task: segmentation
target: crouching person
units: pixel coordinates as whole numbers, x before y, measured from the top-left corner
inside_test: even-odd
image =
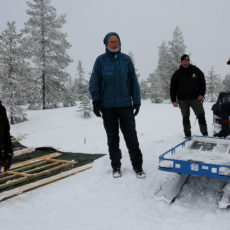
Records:
[[[0,103],[0,173],[2,165],[4,167],[4,171],[6,171],[10,168],[12,161],[13,153],[10,135],[10,127],[9,122],[7,116],[5,107]]]
[[[225,102],[220,105],[221,124],[221,129],[219,133],[214,134],[215,137],[224,137],[224,138],[228,136],[229,134],[230,136],[230,122],[229,118],[230,112],[230,102]],[[230,65],[230,57],[229,60],[227,62],[228,65]]]

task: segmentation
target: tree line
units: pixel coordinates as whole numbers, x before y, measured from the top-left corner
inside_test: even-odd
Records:
[[[157,66],[154,72],[149,74],[148,78],[145,80],[141,80],[140,82],[142,97],[144,99],[151,99],[152,103],[161,103],[164,101],[170,101],[169,89],[170,85],[171,76],[179,66],[181,61],[180,58],[186,51],[186,46],[184,42],[183,34],[178,26],[174,29],[172,40],[167,42],[163,41],[159,47],[159,57]],[[216,73],[212,65],[211,68],[207,75],[205,76],[206,80],[206,93],[205,100],[209,102],[216,102],[219,92],[224,91],[229,91],[230,87],[230,74],[226,76],[224,80],[221,80],[221,76]]]
[[[51,4],[51,0],[32,0],[26,4],[28,8],[26,12],[29,18],[24,24],[24,28],[19,32],[16,31],[16,21],[8,22],[5,30],[0,33],[0,98],[7,107],[11,124],[17,123],[26,119],[25,109],[47,109],[61,107],[73,106],[78,103],[78,110],[84,118],[90,117],[91,107],[90,98],[88,90],[88,83],[90,74],[86,76],[84,69],[79,59],[76,70],[76,76],[71,76],[66,69],[72,60],[66,51],[72,46],[67,40],[67,35],[60,30],[65,23],[65,15],[58,16],[55,8]],[[160,103],[169,100],[169,89],[171,76],[180,64],[180,58],[182,54],[186,53],[186,46],[184,43],[183,34],[179,27],[176,27],[172,40],[167,42],[163,41],[159,48],[159,57],[157,66],[154,72],[149,74],[148,79],[143,79],[135,68],[140,83],[142,99],[150,99],[154,103]],[[220,76],[216,75],[213,66],[206,77],[207,89],[207,95],[206,97],[208,101],[215,101],[220,90],[226,90],[230,84],[230,75],[226,76],[224,82],[222,82]],[[134,56],[131,51],[129,55],[135,64]]]

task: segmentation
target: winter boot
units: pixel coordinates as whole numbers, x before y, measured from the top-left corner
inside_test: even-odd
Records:
[[[140,178],[145,178],[146,176],[146,175],[142,168],[138,168],[134,169],[135,172],[137,177]]]
[[[122,176],[120,169],[121,168],[114,168],[113,171],[113,178],[118,178]]]
[[[224,138],[228,136],[229,134],[230,136],[229,121],[230,120],[225,120],[221,121],[222,128],[220,132],[215,134],[214,133],[214,137],[224,137]]]

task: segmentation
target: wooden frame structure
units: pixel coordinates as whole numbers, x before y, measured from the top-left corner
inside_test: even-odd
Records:
[[[25,161],[13,164],[10,171],[3,172],[0,178],[0,202],[13,197],[22,193],[36,188],[44,185],[58,180],[74,174],[90,168],[92,167],[92,163],[81,167],[73,168],[64,171],[55,175],[52,174],[64,168],[70,167],[75,165],[79,162],[75,161],[70,161],[58,159],[54,159],[54,158],[63,154],[56,152],[51,154],[45,155]],[[16,188],[10,189],[12,186],[16,186],[26,182],[28,182],[27,184]],[[34,182],[30,183],[30,181],[35,179],[36,177],[38,180]],[[43,177],[47,178],[39,180],[39,177]],[[49,176],[50,173],[53,176]]]

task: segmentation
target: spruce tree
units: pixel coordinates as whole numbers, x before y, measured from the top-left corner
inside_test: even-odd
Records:
[[[50,5],[51,1],[49,0],[34,0],[31,2],[27,2],[28,8],[27,13],[30,17],[25,24],[25,28],[24,30],[27,35],[25,39],[26,43],[30,45],[31,49],[30,50],[31,56],[39,77],[40,82],[41,101],[43,109],[57,107],[59,102],[63,102],[63,98],[59,97],[62,95],[65,88],[65,83],[68,78],[68,74],[65,70],[71,61],[69,55],[65,52],[71,46],[66,39],[66,34],[60,31],[65,22],[65,15],[57,16],[56,9]]]
[[[80,104],[78,111],[79,112],[80,112],[83,118],[89,118],[91,115],[92,108],[89,97],[87,96],[89,95],[83,95],[81,99]]]
[[[169,98],[169,93],[171,74],[172,76],[171,59],[170,61],[171,57],[169,50],[169,48],[166,43],[167,42],[162,42],[162,43],[159,47],[159,58],[157,67],[155,73],[156,71],[156,74],[159,78],[161,82],[162,89],[164,93],[164,98]]]
[[[82,64],[81,60],[78,61],[77,70],[77,78],[75,80],[74,87],[76,90],[77,99],[80,101],[81,101],[82,97],[86,94],[88,93],[88,88],[86,87],[88,87],[85,77],[85,72],[83,67]]]
[[[136,67],[136,63],[134,58],[134,54],[131,52],[129,52],[128,55],[131,59],[133,63],[135,72],[138,79],[139,77],[140,79],[140,74],[138,73],[138,69]]]
[[[171,72],[173,72],[177,69],[180,64],[181,60],[180,61],[181,56],[185,53],[186,49],[184,42],[183,34],[179,27],[177,26],[173,33],[173,36],[172,41],[170,41],[168,42],[170,55],[170,58]]]
[[[206,97],[207,101],[214,102],[217,100],[219,92],[221,92],[221,88],[222,89],[220,76],[217,76],[219,75],[215,73],[214,68],[212,65],[210,72],[209,70],[207,77],[206,78]]]
[[[163,42],[162,43],[159,48],[159,58],[158,65],[155,72],[157,76],[162,80],[161,84],[162,88],[164,91],[164,98],[169,100],[170,96],[169,90],[170,86],[170,81],[173,74],[180,64],[180,60],[181,56],[185,53],[186,49],[186,46],[185,46],[182,32],[178,26],[177,26],[173,33],[173,37],[171,41],[167,42],[169,43]]]
[[[76,90],[74,86],[74,85],[73,81],[71,77],[69,77],[69,78],[65,85],[65,90],[63,92],[63,106],[66,107],[75,106],[76,104],[76,93],[75,95]]]
[[[150,86],[149,87],[149,96],[151,100],[152,103],[161,103],[163,101],[164,97],[164,93],[162,89],[162,82],[158,75],[155,73],[153,73],[149,75],[148,81]]]
[[[7,28],[1,33],[0,46],[0,54],[1,76],[0,80],[1,92],[1,97],[3,101],[9,109],[10,121],[11,124],[17,123],[26,120],[26,116],[25,111],[18,105],[25,103],[29,80],[30,74],[29,64],[26,60],[27,56],[26,49],[23,44],[22,39],[22,33],[16,33],[15,21],[7,23]]]
[[[149,93],[148,85],[147,81],[142,79],[140,82],[140,86],[141,96],[142,99],[147,99],[148,97],[148,91]]]
[[[223,81],[223,90],[226,92],[230,92],[230,73],[226,75]]]
[[[77,77],[75,80],[74,89],[75,87],[77,98],[80,103],[78,111],[79,112],[82,114],[83,118],[87,118],[90,117],[90,113],[92,110],[92,109],[90,101],[90,95],[88,89],[89,82],[88,81],[86,78],[85,73],[81,60],[78,61],[77,70]]]

